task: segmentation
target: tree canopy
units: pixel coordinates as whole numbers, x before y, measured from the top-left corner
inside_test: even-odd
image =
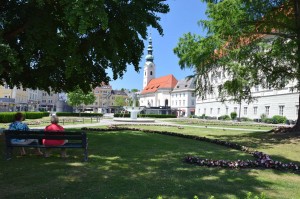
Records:
[[[77,89],[73,91],[68,93],[68,99],[67,103],[72,106],[75,106],[77,108],[82,105],[86,105],[86,106],[94,103],[96,99],[95,94],[94,96],[93,92],[85,93],[79,88],[77,88]]]
[[[114,102],[113,101],[114,106],[126,106],[126,98],[125,97],[117,96],[116,95]]]
[[[180,59],[179,63],[182,68],[194,68],[198,81],[197,89],[202,97],[213,91],[214,85],[211,80],[213,76],[217,74],[221,71],[225,71],[228,79],[218,86],[218,90],[221,98],[225,96],[233,96],[233,100],[237,101],[236,94],[248,88],[242,100],[251,99],[251,87],[259,85],[265,88],[282,88],[292,81],[298,81],[294,88],[299,91],[300,87],[300,4],[299,0],[254,0],[250,1],[244,0],[201,0],[207,3],[207,20],[200,20],[199,23],[207,32],[207,36],[203,37],[189,33],[185,34],[180,40],[174,52]],[[296,125],[300,128],[300,123]]]
[[[103,82],[108,83],[111,79],[107,73],[107,69],[112,69],[114,79],[121,78],[126,70],[127,65],[132,64],[137,72],[138,66],[144,48],[143,39],[147,38],[147,26],[157,29],[159,33],[164,34],[159,22],[160,18],[157,14],[169,12],[169,7],[165,4],[165,0],[96,0],[92,1],[82,0],[73,1],[65,0],[54,1],[36,0],[25,0],[15,1],[3,0],[0,5],[0,84],[6,83],[11,86],[20,86],[24,88],[41,89],[48,91],[50,87],[54,92],[75,90],[77,85],[84,91],[88,91],[90,86],[95,87]]]

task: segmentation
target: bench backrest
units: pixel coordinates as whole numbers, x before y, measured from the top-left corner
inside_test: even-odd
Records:
[[[83,147],[87,146],[87,137],[85,132],[65,131],[53,132],[49,132],[41,130],[36,131],[26,131],[8,130],[4,130],[5,139],[7,145],[11,145],[11,139],[37,139],[42,140],[40,139],[59,140],[75,140],[80,141],[80,142],[83,146]]]

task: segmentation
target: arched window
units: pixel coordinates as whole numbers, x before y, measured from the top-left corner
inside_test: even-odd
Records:
[[[150,71],[150,75],[152,75],[152,71]]]
[[[165,105],[167,108],[168,104],[168,99],[166,99],[165,101]]]

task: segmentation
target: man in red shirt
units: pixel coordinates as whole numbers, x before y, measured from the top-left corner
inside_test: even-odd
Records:
[[[59,120],[57,116],[56,115],[52,115],[54,116],[51,116],[51,124],[45,127],[45,131],[50,132],[63,132],[64,130],[64,128],[62,126],[58,125]],[[59,146],[63,145],[69,141],[65,140],[51,140],[43,139],[43,144],[46,146]],[[64,148],[62,148],[61,151],[61,157],[65,158],[67,157],[66,153],[66,149]],[[50,155],[50,148],[46,148],[45,155],[45,157],[49,157]]]

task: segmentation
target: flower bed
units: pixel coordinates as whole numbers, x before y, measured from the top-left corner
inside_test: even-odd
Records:
[[[123,130],[139,131],[147,133],[159,134],[173,136],[190,139],[212,143],[224,146],[230,148],[238,150],[251,154],[257,160],[239,160],[233,161],[225,160],[221,160],[203,159],[199,157],[192,156],[188,156],[184,158],[184,162],[201,166],[215,167],[232,168],[262,168],[283,170],[292,171],[299,171],[299,165],[291,162],[289,163],[283,163],[279,161],[272,160],[270,156],[262,152],[257,151],[245,146],[234,143],[221,140],[217,139],[212,139],[205,137],[190,135],[186,135],[178,133],[165,131],[161,131],[149,130],[134,128],[123,127],[119,127],[119,125],[111,125],[108,129],[100,128],[82,128],[82,130],[97,131],[105,132],[114,131],[125,131]]]

